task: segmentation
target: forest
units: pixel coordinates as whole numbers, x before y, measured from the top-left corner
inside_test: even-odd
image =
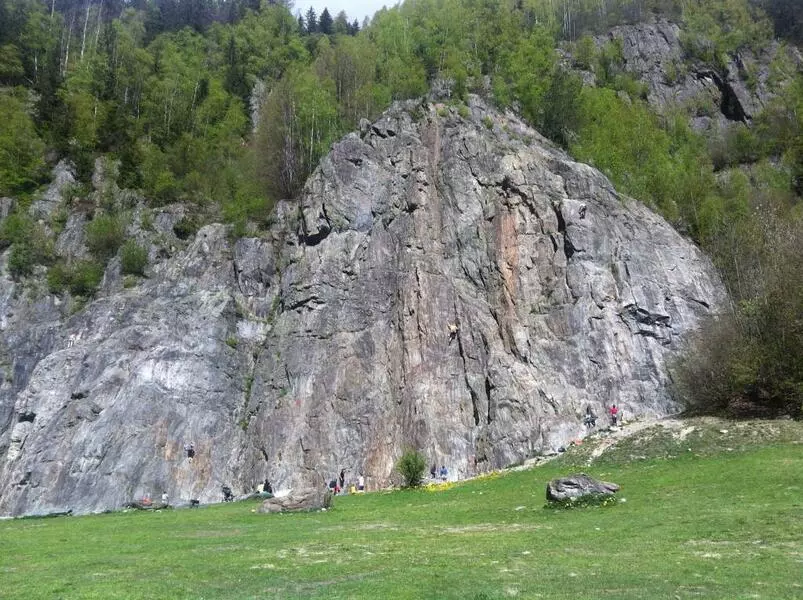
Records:
[[[773,98],[751,122],[704,136],[689,125],[693,107],[680,105],[660,115],[646,101],[644,86],[623,70],[622,49],[614,41],[596,42],[613,26],[662,17],[681,25],[685,61],[722,73],[729,59],[744,51],[760,52],[774,41],[798,49],[803,38],[803,17],[795,0],[409,0],[361,24],[342,13],[295,12],[290,3],[273,0],[0,0],[0,195],[16,198],[16,211],[0,223],[0,250],[11,247],[7,268],[21,281],[45,265],[50,291],[89,297],[98,285],[106,261],[120,249],[132,272],[142,271],[143,251],[125,240],[126,208],[111,203],[86,206],[95,160],[103,156],[118,160],[117,185],[135,192],[150,209],[180,202],[192,207],[193,217],[184,224],[187,236],[205,222],[231,223],[232,236],[255,235],[269,224],[275,201],[294,197],[333,142],[397,100],[426,96],[434,82],[447,82],[448,101],[460,105],[469,93],[481,94],[500,107],[512,107],[543,134],[575,157],[602,170],[621,191],[651,206],[711,255],[732,295],[733,309],[709,325],[676,368],[678,391],[695,410],[800,416],[803,399],[803,80],[799,66],[781,57],[772,63]],[[68,216],[58,212],[51,223],[36,222],[26,210],[59,160],[70,161],[79,179],[71,193],[71,209],[92,212],[86,236],[92,259],[71,264],[54,250],[52,237]],[[585,85],[579,71],[593,72],[595,85]]]

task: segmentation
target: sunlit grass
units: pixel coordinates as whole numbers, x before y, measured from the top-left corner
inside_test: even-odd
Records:
[[[708,456],[692,454],[666,459],[604,464],[587,468],[589,474],[621,484],[620,501],[612,506],[570,510],[545,509],[544,488],[550,478],[567,472],[559,463],[436,489],[336,497],[332,511],[289,515],[264,515],[253,512],[257,503],[235,503],[191,510],[122,513],[83,517],[7,521],[0,523],[0,597],[7,598],[554,598],[801,598],[803,589],[803,447],[793,442]]]

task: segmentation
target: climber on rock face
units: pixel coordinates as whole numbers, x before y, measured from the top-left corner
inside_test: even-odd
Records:
[[[448,326],[449,332],[449,342],[451,345],[451,342],[455,339],[459,332],[459,327],[458,325],[455,321],[454,323],[450,323]]]

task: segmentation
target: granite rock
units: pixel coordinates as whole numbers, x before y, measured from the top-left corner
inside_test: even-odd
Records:
[[[208,225],[187,243],[174,240],[169,253],[153,254],[147,277],[134,287],[107,286],[81,310],[42,289],[12,282],[0,254],[0,515],[71,511],[76,514],[117,508],[145,495],[166,492],[177,503],[219,501],[221,483],[246,494],[268,477],[277,493],[321,487],[344,468],[350,481],[363,473],[373,490],[391,483],[394,463],[406,447],[415,447],[459,479],[560,447],[583,434],[582,417],[588,405],[599,415],[613,402],[634,418],[675,412],[667,365],[700,320],[722,309],[728,300],[715,270],[699,250],[638,201],[620,195],[599,171],[573,160],[511,114],[499,114],[472,96],[469,116],[418,101],[395,105],[377,121],[337,143],[310,178],[298,200],[278,203],[271,228],[261,237],[231,241],[224,226]],[[173,212],[154,219],[155,228],[171,229]],[[192,441],[197,454],[190,462],[183,447]]]

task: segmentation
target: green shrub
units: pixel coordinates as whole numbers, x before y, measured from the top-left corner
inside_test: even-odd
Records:
[[[595,61],[597,53],[597,49],[594,40],[590,35],[586,34],[581,37],[575,44],[575,51],[573,57],[573,66],[583,70],[591,70]]]
[[[424,456],[416,450],[408,449],[400,458],[396,464],[395,470],[404,478],[404,487],[410,488],[419,486],[422,482],[424,473],[426,469],[426,462]]]
[[[33,271],[33,267],[37,264],[48,264],[52,258],[52,243],[47,237],[42,228],[27,215],[20,213],[14,213],[4,220],[0,229],[0,250],[13,245],[8,261],[9,271],[14,278],[18,278],[30,275]]]
[[[120,252],[121,264],[121,270],[124,275],[144,275],[144,270],[148,263],[148,251],[133,240],[128,240],[122,247]]]
[[[36,227],[35,223],[30,217],[23,213],[15,212],[7,217],[0,225],[0,251],[13,244],[23,242],[31,237]]]
[[[102,279],[104,270],[101,263],[91,260],[83,260],[70,265],[63,263],[58,263],[50,269],[47,276],[48,286],[52,293],[60,294],[67,290],[74,296],[89,297],[96,291]]]
[[[86,227],[86,237],[87,245],[90,251],[98,260],[105,261],[115,255],[125,238],[125,228],[121,218],[108,214],[102,214],[94,218]]]
[[[177,237],[182,240],[186,240],[195,235],[200,227],[200,224],[196,218],[191,216],[186,215],[174,225],[173,230]]]
[[[8,261],[8,268],[13,278],[18,279],[31,274],[33,269],[34,264],[36,264],[34,249],[30,244],[26,243],[14,244],[10,253]]]

